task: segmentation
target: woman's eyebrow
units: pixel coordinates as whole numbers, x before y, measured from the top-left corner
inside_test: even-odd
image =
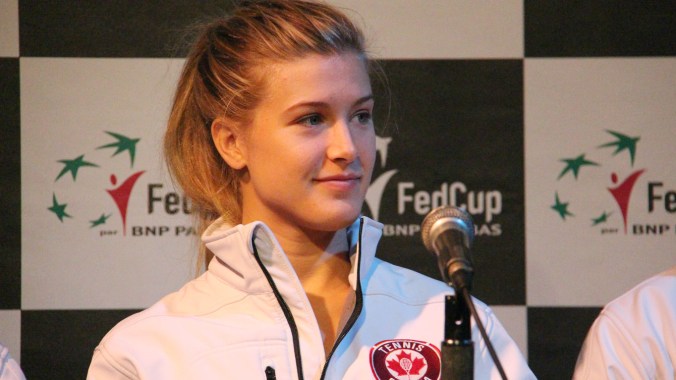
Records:
[[[308,101],[306,102],[302,102],[294,104],[285,110],[284,112],[290,112],[298,108],[306,107],[323,108],[329,107],[329,103],[321,101]],[[372,94],[368,94],[356,100],[352,105],[358,105],[369,101],[375,98]]]

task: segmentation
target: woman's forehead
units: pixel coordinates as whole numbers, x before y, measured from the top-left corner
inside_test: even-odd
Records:
[[[322,55],[314,54],[289,61],[273,63],[265,67],[261,77],[264,82],[262,89],[262,98],[270,100],[274,98],[292,101],[292,98],[312,98],[317,96],[321,97],[344,93],[348,95],[360,97],[370,95],[371,89],[369,76],[364,58],[358,54],[350,52],[330,55]]]

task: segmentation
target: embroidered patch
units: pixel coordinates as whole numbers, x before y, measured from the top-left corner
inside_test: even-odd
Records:
[[[435,346],[425,342],[407,339],[395,339],[382,341],[373,346],[370,351],[370,362],[372,371],[376,380],[440,380],[441,357],[440,350]]]

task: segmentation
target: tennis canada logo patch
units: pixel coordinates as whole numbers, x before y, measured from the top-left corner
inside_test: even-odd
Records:
[[[440,380],[441,357],[440,351],[435,345],[420,341],[404,339],[391,340],[381,341],[371,348],[370,355],[370,362],[372,371],[376,380]]]

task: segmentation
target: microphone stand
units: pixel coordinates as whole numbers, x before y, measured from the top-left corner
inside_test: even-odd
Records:
[[[474,228],[469,214],[464,210],[454,207],[442,206],[433,210],[426,216],[421,225],[423,242],[426,248],[437,255],[438,264],[444,281],[455,289],[455,296],[446,296],[445,311],[445,325],[444,340],[442,344],[442,357],[441,370],[442,380],[473,380],[474,370],[474,349],[471,334],[471,317],[474,318],[483,340],[500,375],[503,380],[508,379],[492,344],[479,317],[470,294],[473,272],[469,249],[474,236]]]
[[[447,295],[445,299],[445,317],[444,339],[441,350],[442,358],[442,380],[472,380],[474,369],[474,349],[471,335],[470,316],[470,311],[465,300],[462,296]]]
[[[445,323],[445,335],[442,344],[442,380],[473,380],[474,358],[474,349],[471,334],[471,317],[475,318],[476,324],[480,331],[481,336],[500,375],[503,380],[507,379],[506,375],[500,361],[480,319],[472,300],[470,292],[473,271],[466,261],[462,259],[451,259],[448,264],[442,272],[447,283],[455,288],[455,296],[447,295],[445,307],[446,316]]]

